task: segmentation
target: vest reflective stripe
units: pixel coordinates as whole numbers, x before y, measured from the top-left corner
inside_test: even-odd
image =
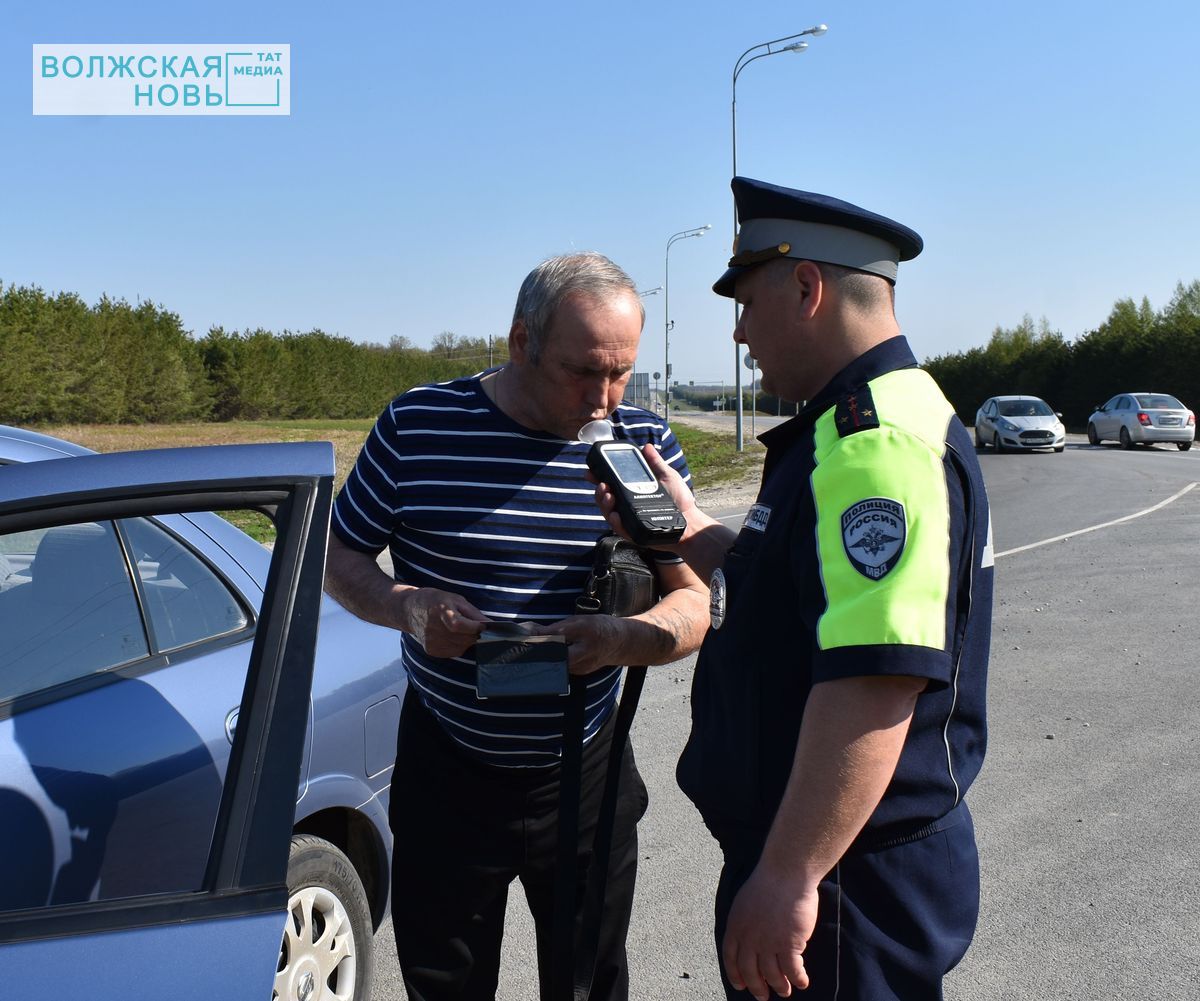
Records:
[[[905,369],[888,373],[868,383],[881,426],[839,436],[833,407],[818,418],[814,428],[815,468],[810,479],[817,516],[816,537],[820,575],[827,606],[818,622],[817,637],[819,649],[881,644],[900,644],[946,649],[946,609],[950,585],[950,514],[943,459],[947,429],[954,412],[932,379],[923,370]],[[904,542],[893,566],[876,580],[861,572],[850,558],[843,530],[843,514],[862,502],[874,499],[897,502],[904,510]]]

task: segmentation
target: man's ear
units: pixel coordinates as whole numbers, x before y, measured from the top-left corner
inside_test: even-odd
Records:
[[[510,359],[519,364],[525,364],[529,362],[529,336],[524,320],[516,319],[512,324],[508,339]]]
[[[800,299],[797,314],[802,319],[811,320],[818,310],[824,295],[824,282],[820,268],[815,262],[800,259],[793,268],[791,277],[800,292]]]

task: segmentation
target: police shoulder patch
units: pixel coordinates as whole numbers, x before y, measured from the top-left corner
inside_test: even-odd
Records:
[[[850,562],[859,573],[873,581],[882,579],[898,564],[904,550],[906,538],[906,519],[904,505],[890,498],[874,497],[859,501],[845,510],[840,518],[844,548]]]
[[[878,428],[880,424],[870,389],[865,385],[838,400],[835,410],[835,424],[840,438],[860,431]]]

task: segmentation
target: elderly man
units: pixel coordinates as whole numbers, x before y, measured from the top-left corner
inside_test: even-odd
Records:
[[[714,290],[744,306],[734,336],[759,360],[765,388],[806,406],[794,419],[761,436],[768,450],[760,494],[737,535],[702,513],[667,464],[643,450],[687,517],[688,530],[675,548],[711,587],[711,626],[693,680],[693,730],[679,764],[678,779],[723,848],[725,863],[716,899],[716,935],[728,996],[788,997],[796,986],[809,998],[940,1000],[943,975],[960,960],[972,937],[978,910],[978,865],[971,819],[963,799],[982,762],[985,742],[985,683],[990,631],[993,561],[987,500],[971,441],[937,385],[919,368],[897,325],[893,305],[898,262],[916,257],[923,241],[909,228],[836,199],[737,177],[732,181],[742,227],[736,252]],[[614,498],[601,486],[597,500],[610,513]]]
[[[697,648],[707,624],[707,592],[680,559],[663,553],[655,568],[664,597],[649,612],[630,618],[572,615],[600,538],[608,531],[585,478],[587,445],[576,439],[583,424],[600,417],[612,419],[618,436],[646,446],[684,481],[689,478],[682,451],[661,418],[620,402],[637,352],[645,312],[629,276],[599,254],[549,259],[531,272],[520,289],[509,337],[510,363],[484,374],[409,390],[383,411],[337,501],[329,546],[327,583],[334,596],[363,618],[399,629],[410,685],[401,720],[390,807],[393,834],[393,918],[401,967],[411,1001],[494,998],[508,888],[519,877],[536,922],[542,993],[546,994],[565,700],[554,695],[501,699],[478,698],[472,646],[488,621],[532,622],[567,639],[570,672],[589,676],[580,798],[580,867],[587,865],[603,784],[621,665],[670,663]],[[645,790],[629,747],[625,752],[593,991],[594,999],[624,999],[629,994],[625,947],[637,862],[636,824],[646,807]],[[396,579],[381,572],[374,559],[389,545]]]

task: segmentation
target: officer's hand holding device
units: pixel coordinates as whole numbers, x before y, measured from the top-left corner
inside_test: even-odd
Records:
[[[587,460],[590,471],[612,490],[622,525],[634,543],[640,546],[654,546],[678,542],[686,528],[686,521],[671,497],[653,474],[636,443],[613,440],[613,426],[608,420],[596,420],[584,425],[580,432],[580,440],[592,443]]]

